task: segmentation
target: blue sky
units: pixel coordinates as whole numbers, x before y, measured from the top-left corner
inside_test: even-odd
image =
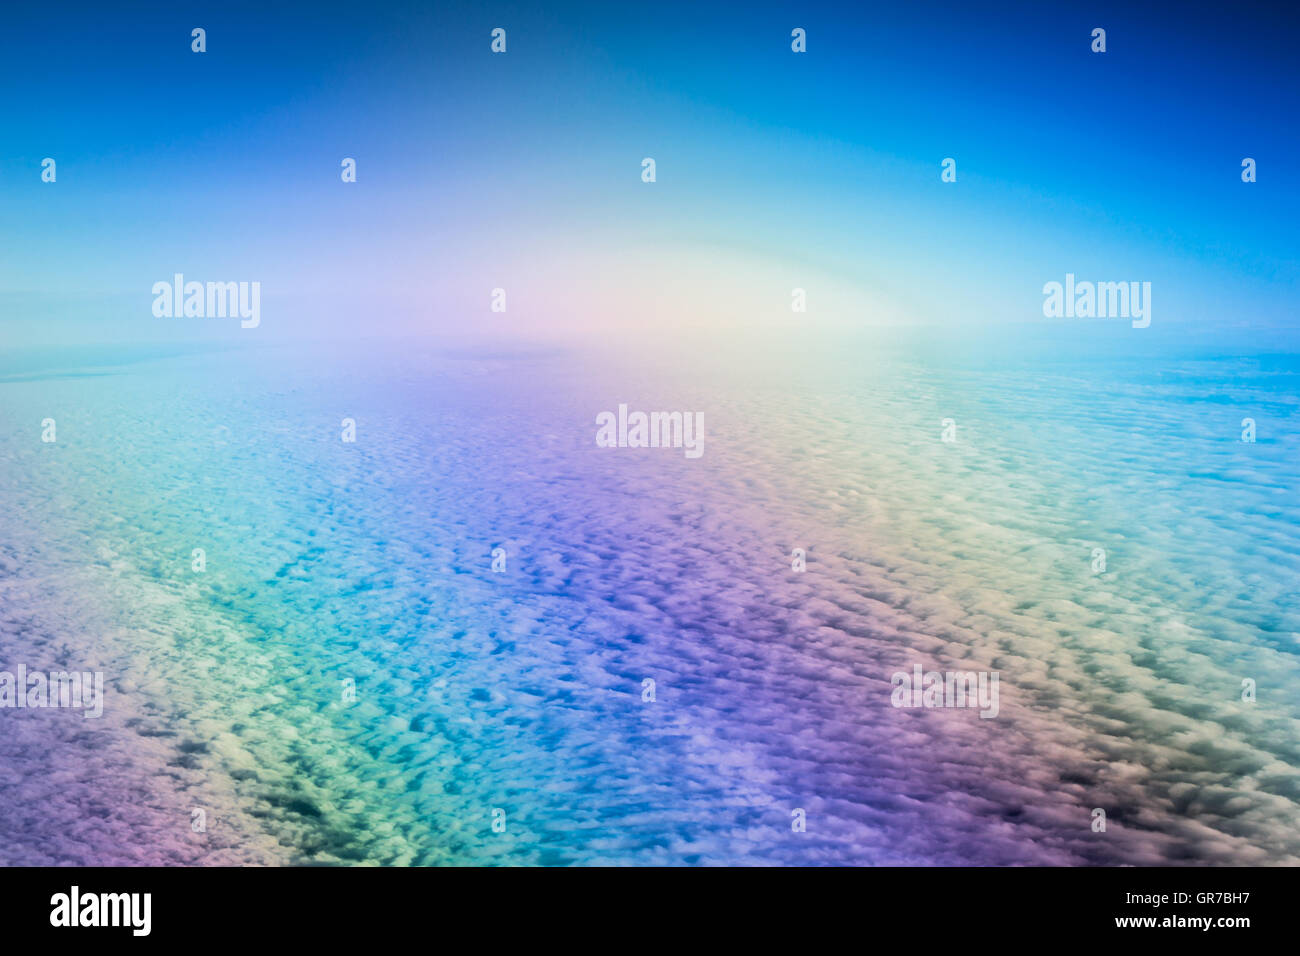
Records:
[[[0,43],[7,114],[0,158],[0,205],[9,224],[0,243],[4,320],[35,336],[31,316],[49,320],[115,321],[114,335],[151,333],[134,320],[143,288],[174,271],[265,276],[268,300],[311,312],[326,326],[378,296],[394,324],[438,301],[453,312],[481,295],[456,283],[478,267],[506,277],[545,250],[564,249],[599,270],[633,240],[659,246],[667,268],[716,248],[757,268],[802,262],[874,289],[918,321],[981,325],[1033,320],[1041,284],[1066,273],[1153,281],[1164,318],[1211,327],[1293,329],[1299,204],[1287,165],[1297,151],[1294,25],[1264,8],[1179,6],[1133,14],[1123,4],[828,6],[761,4],[725,14],[688,4],[608,7],[569,4],[541,15],[524,5],[313,5],[309,10],[259,5],[139,5],[124,13],[63,6],[22,9]],[[643,155],[658,160],[660,181],[647,193],[637,177]],[[340,157],[359,159],[358,188],[340,188]],[[508,55],[488,53],[490,28],[508,29]],[[939,162],[957,158],[959,183],[940,185]],[[808,54],[789,52],[791,27],[808,30]],[[42,157],[58,159],[58,184],[39,182]],[[208,30],[208,53],[190,53],[189,29]],[[1259,182],[1240,183],[1242,157],[1259,161]],[[1092,27],[1108,29],[1106,54],[1089,51]]]

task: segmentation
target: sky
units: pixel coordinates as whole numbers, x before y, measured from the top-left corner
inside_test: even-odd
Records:
[[[889,325],[982,329],[1041,320],[1041,285],[1065,276],[1152,281],[1158,320],[1212,340],[1254,335],[1252,347],[1281,340],[1294,325],[1298,200],[1287,166],[1296,151],[1296,88],[1288,31],[1246,4],[1225,12],[1194,5],[1132,13],[1122,5],[902,5],[885,9],[757,4],[741,14],[689,5],[565,5],[543,13],[521,5],[314,5],[309,15],[289,7],[164,4],[111,13],[88,6],[23,8],[0,43],[7,114],[0,153],[0,209],[5,217],[0,318],[12,343],[157,341],[187,336],[150,315],[152,282],[173,276],[262,282],[268,338],[455,335],[613,342],[655,336],[667,327],[732,335],[787,319],[790,288],[806,288],[818,329]],[[487,310],[493,287],[511,294],[505,317]],[[490,29],[507,29],[507,53],[490,52]],[[190,28],[207,30],[207,53],[190,51]],[[340,181],[342,158],[358,160],[357,183]],[[1093,27],[1107,29],[1107,52],[1090,52]],[[807,53],[790,51],[791,29],[807,30]],[[1241,182],[1242,158],[1258,161],[1258,182]],[[43,158],[57,160],[57,183],[40,181]],[[641,182],[642,158],[656,159],[657,182]],[[942,183],[940,163],[955,158],[958,182]],[[202,333],[239,342],[234,330]]]

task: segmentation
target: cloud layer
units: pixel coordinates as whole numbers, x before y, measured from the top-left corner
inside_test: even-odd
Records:
[[[411,353],[378,358],[230,354],[155,360],[93,376],[38,376],[7,384],[0,457],[7,510],[0,580],[0,664],[101,666],[111,686],[102,722],[68,712],[0,711],[0,859],[6,862],[818,864],[1297,863],[1296,664],[1295,370],[1191,361],[1151,370],[1092,365],[969,369],[901,356],[875,362],[823,360],[807,372],[705,359],[686,369],[554,353]],[[595,415],[618,406],[704,412],[706,454],[595,447]],[[894,709],[889,675],[912,668],[999,671],[1001,711]],[[43,446],[33,422],[56,416],[60,441]],[[1244,416],[1259,420],[1258,443],[1238,441]],[[807,550],[807,572],[791,572],[791,549]],[[357,421],[357,442],[340,441],[342,418]],[[940,441],[941,419],[956,421],[957,442]],[[1258,701],[1241,701],[1242,679],[1256,681]],[[207,571],[191,571],[192,549],[205,549]],[[491,572],[493,549],[505,549],[506,573]],[[1107,832],[1092,831],[1093,808],[1106,810]],[[191,831],[193,808],[205,809],[206,832]],[[1106,550],[1107,571],[1093,573],[1093,548]],[[790,829],[794,809],[806,811],[807,833]],[[506,811],[506,832],[491,829],[494,808]]]

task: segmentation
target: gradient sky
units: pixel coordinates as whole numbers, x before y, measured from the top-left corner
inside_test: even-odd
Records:
[[[571,5],[541,14],[527,5],[313,5],[309,12],[254,4],[152,4],[118,12],[63,5],[16,8],[0,45],[6,114],[0,152],[0,319],[13,343],[150,341],[178,335],[149,314],[151,284],[180,270],[192,279],[261,280],[265,337],[355,333],[359,311],[370,329],[431,335],[486,321],[511,336],[542,337],[568,329],[595,339],[683,325],[736,327],[787,316],[790,287],[808,288],[812,315],[851,327],[886,322],[975,326],[1041,320],[1041,285],[1072,270],[1082,278],[1152,281],[1156,324],[1204,325],[1212,335],[1274,337],[1294,327],[1300,202],[1287,164],[1299,151],[1293,29],[1247,4],[1225,12],[1189,5],[1136,15],[1121,4],[1021,4],[977,8],[953,4],[806,9],[797,4],[747,4],[743,14],[698,10],[693,4]],[[512,294],[509,318],[487,312],[489,290],[500,285]],[[339,182],[341,157],[359,160],[358,184]],[[489,53],[489,30],[508,29],[508,54]],[[808,30],[808,54],[789,52],[791,27]],[[1242,157],[1259,161],[1259,183],[1240,183]],[[957,158],[959,183],[940,183],[940,160]],[[1089,52],[1092,27],[1108,29],[1108,53]],[[207,29],[208,53],[190,52],[189,29]],[[658,183],[640,182],[641,157],[657,159]],[[58,183],[39,181],[42,157],[58,160]],[[180,332],[238,340],[238,328]]]

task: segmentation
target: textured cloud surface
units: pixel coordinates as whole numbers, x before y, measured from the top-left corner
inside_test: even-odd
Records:
[[[1127,368],[1108,363],[967,369],[927,360],[821,361],[815,374],[702,360],[689,370],[560,353],[463,353],[363,358],[228,353],[16,376],[1,384],[0,667],[103,669],[108,679],[103,720],[68,711],[0,710],[0,862],[139,862],[1096,864],[1300,862],[1297,687],[1296,368],[1215,360]],[[618,407],[704,412],[705,456],[689,461],[680,450],[596,448],[595,415]],[[970,709],[894,709],[889,677],[914,667],[999,672],[1000,714],[991,720]],[[58,420],[58,443],[39,442],[42,418]],[[1239,441],[1245,416],[1258,420],[1259,441]],[[807,572],[791,571],[791,549],[807,550]],[[340,441],[342,419],[356,419],[357,442]],[[944,418],[956,421],[957,442],[939,441]],[[1092,832],[1093,808],[1106,810],[1107,832]],[[794,809],[806,811],[807,833],[790,829]],[[207,571],[191,571],[192,549],[204,549]],[[1242,701],[1242,680],[1256,681],[1258,701]],[[193,809],[205,809],[206,832],[191,831]],[[506,832],[492,831],[493,808],[506,811]],[[1106,571],[1094,574],[1093,549],[1106,550]],[[506,552],[506,572],[492,573],[495,548]]]

